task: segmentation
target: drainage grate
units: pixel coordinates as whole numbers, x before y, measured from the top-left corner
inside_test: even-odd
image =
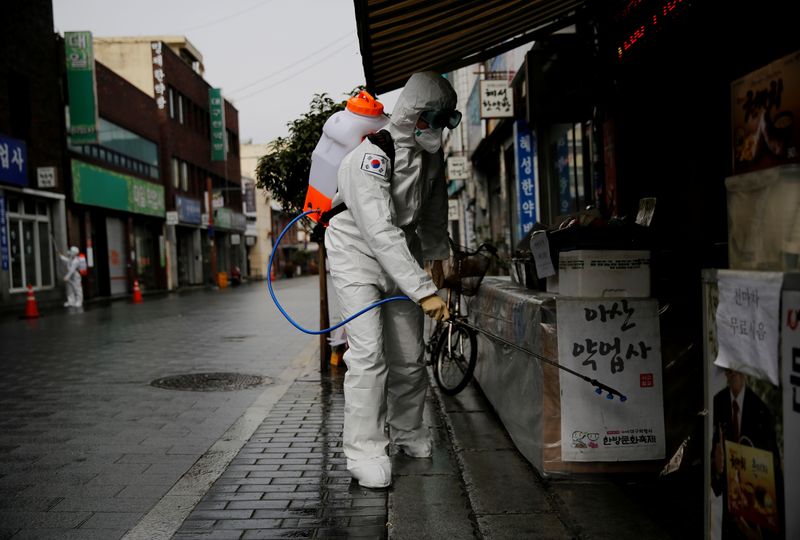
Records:
[[[273,381],[267,377],[234,373],[198,373],[166,377],[154,380],[150,384],[156,387],[174,390],[203,391],[230,391],[250,388],[269,384]]]

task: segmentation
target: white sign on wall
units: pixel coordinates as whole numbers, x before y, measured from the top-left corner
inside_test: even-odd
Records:
[[[460,218],[460,207],[458,199],[448,199],[448,221],[458,221]]]
[[[56,187],[56,171],[55,167],[37,167],[37,184],[39,188],[52,188]]]
[[[788,291],[783,291],[782,306],[783,319],[782,338],[782,370],[784,465],[784,488],[785,500],[784,509],[796,509],[800,507],[800,462],[796,458],[800,453],[800,291]],[[785,512],[785,538],[800,538],[800,512]]]
[[[498,118],[513,117],[514,112],[513,101],[513,90],[506,80],[481,80],[480,85],[481,99],[480,104],[481,118]]]
[[[726,270],[720,270],[718,274],[719,304],[716,313],[716,328],[719,347],[715,365],[722,368],[727,368],[770,381],[774,385],[779,385],[778,363],[779,301],[783,277],[781,273]]]
[[[626,401],[597,394],[587,382],[562,370],[559,375],[561,395],[561,449],[563,461],[621,461],[661,459],[665,453],[662,376],[658,308],[656,299],[581,299],[557,299],[558,351],[560,364],[612,387],[627,397]]]
[[[179,221],[179,216],[177,211],[167,211],[166,214],[166,223],[168,226],[171,225],[177,225]]]
[[[469,176],[468,161],[466,157],[460,156],[452,156],[447,158],[447,163],[448,179],[452,180],[461,179],[467,179]]]

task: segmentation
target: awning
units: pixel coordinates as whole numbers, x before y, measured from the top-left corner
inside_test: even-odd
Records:
[[[582,0],[354,0],[360,45],[367,86],[372,91],[379,94],[401,87],[413,72],[429,69],[445,72],[488,59],[572,24],[576,13],[585,4]]]

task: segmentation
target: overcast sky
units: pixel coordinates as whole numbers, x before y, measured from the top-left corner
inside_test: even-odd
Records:
[[[337,99],[357,85],[365,83],[356,30],[354,4],[351,0],[53,0],[55,29],[59,32],[89,30],[96,36],[185,35],[203,55],[206,79],[213,87],[221,87],[226,98],[233,102],[239,111],[241,142],[263,143],[287,134],[286,124],[306,112],[313,94],[325,92]],[[380,97],[389,112],[398,96],[396,91]]]

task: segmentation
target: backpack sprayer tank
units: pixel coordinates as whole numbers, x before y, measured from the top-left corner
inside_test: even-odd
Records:
[[[358,95],[349,99],[345,109],[334,114],[324,124],[322,135],[312,154],[308,191],[304,204],[304,210],[319,209],[322,213],[331,209],[332,200],[337,191],[337,179],[339,166],[343,158],[360,144],[367,134],[378,131],[387,124],[388,119],[383,113],[383,105],[366,92],[362,90]],[[317,223],[321,214],[312,213],[307,216]]]

